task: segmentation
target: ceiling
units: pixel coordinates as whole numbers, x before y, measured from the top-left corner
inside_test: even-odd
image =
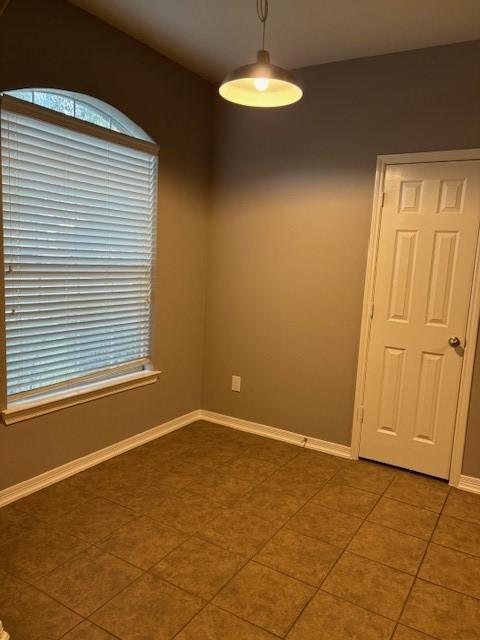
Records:
[[[270,0],[266,47],[271,51],[272,62],[290,69],[328,62],[471,40],[480,38],[480,0]],[[260,48],[261,29],[256,12],[256,0],[133,0],[70,0],[75,4],[148,45],[211,81],[219,81],[229,69],[254,61],[256,50]]]

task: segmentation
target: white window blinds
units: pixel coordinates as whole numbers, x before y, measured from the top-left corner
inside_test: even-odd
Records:
[[[156,196],[157,157],[156,145],[86,124],[10,98],[3,98],[1,108],[1,148],[6,340],[8,396],[15,398],[92,379],[103,378],[146,368],[149,359],[151,330],[151,292]]]

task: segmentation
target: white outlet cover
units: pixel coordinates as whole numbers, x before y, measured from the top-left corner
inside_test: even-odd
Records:
[[[240,392],[241,388],[241,377],[237,375],[232,375],[232,391]]]

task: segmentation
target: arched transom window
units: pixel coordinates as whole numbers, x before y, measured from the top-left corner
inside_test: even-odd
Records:
[[[21,89],[4,92],[6,94],[75,118],[115,131],[130,135],[137,138],[152,141],[150,137],[137,125],[118,110],[101,100],[82,94],[68,91],[43,88],[35,88],[31,89]]]

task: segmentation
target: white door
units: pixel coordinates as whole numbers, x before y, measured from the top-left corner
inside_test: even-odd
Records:
[[[411,469],[442,478],[448,478],[462,365],[464,342],[473,277],[480,213],[480,161],[455,161],[394,165],[388,166],[385,174],[384,195],[375,278],[374,303],[367,361],[360,456]]]

